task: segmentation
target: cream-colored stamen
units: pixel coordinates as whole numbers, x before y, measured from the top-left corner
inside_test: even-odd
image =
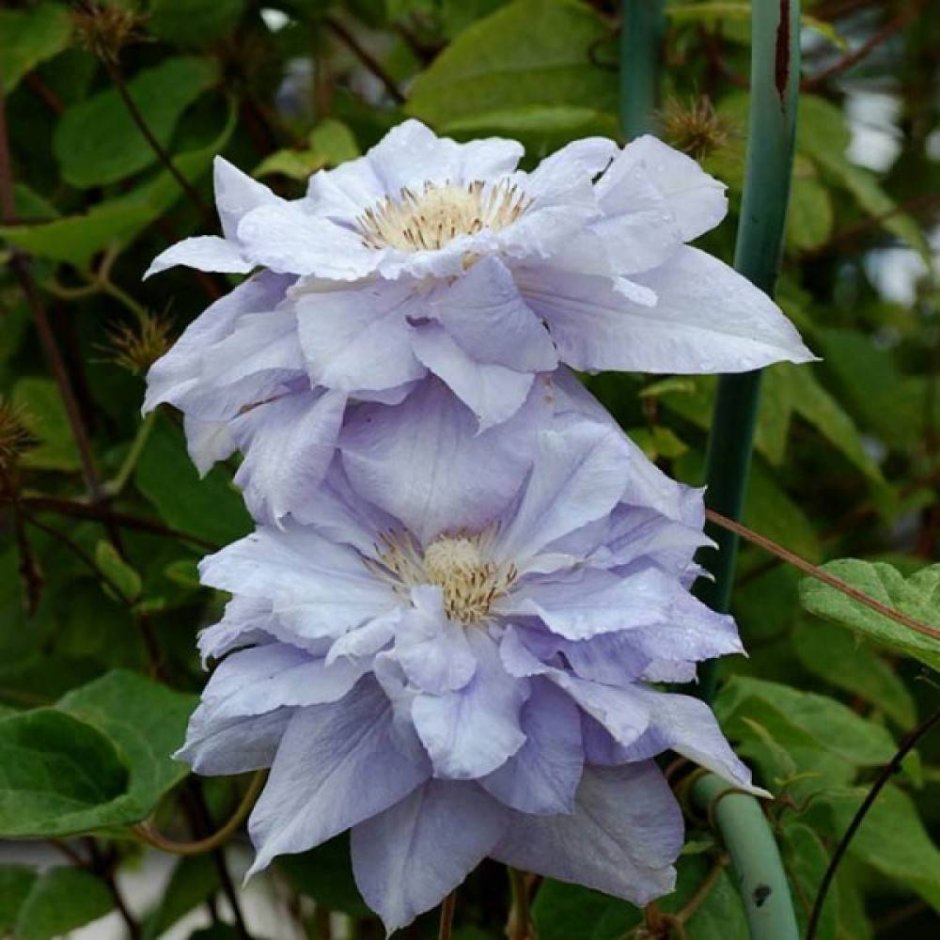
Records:
[[[513,184],[505,182],[489,188],[480,180],[461,186],[449,183],[436,184],[427,182],[419,193],[405,187],[396,198],[388,197],[365,212],[357,221],[365,247],[377,249],[391,247],[408,252],[439,249],[458,236],[475,234],[485,229],[497,231],[513,223],[526,211],[531,201]]]
[[[449,618],[464,624],[477,624],[489,616],[494,601],[508,591],[519,573],[513,564],[498,565],[486,557],[486,550],[491,540],[491,532],[472,535],[439,536],[428,545],[423,553],[410,537],[397,535],[384,537],[378,562],[369,562],[370,568],[403,592],[414,586],[425,584],[437,585],[442,589],[445,612]]]

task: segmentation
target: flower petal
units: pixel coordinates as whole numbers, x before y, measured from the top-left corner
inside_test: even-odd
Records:
[[[524,297],[535,312],[546,320],[562,360],[575,369],[591,371],[612,370],[683,373],[736,372],[754,370],[778,361],[805,362],[814,358],[803,344],[796,330],[772,300],[725,264],[696,249],[684,246],[665,264],[636,278],[639,282],[655,291],[659,300],[654,308],[636,304],[617,291],[611,279],[546,271],[538,279],[516,276]]]
[[[255,267],[255,263],[245,258],[237,243],[215,236],[196,236],[181,240],[156,256],[144,274],[143,280],[177,265],[182,265],[204,271],[223,273],[248,273]]]
[[[277,196],[266,186],[244,173],[222,157],[217,155],[213,163],[213,175],[215,202],[224,235],[227,239],[236,239],[238,222],[246,213],[259,206],[267,204],[274,205],[283,204],[284,200]]]
[[[302,348],[307,358],[310,379],[313,384],[349,392],[390,389],[422,377],[426,372],[412,351],[412,328],[406,319],[412,307],[412,288],[376,282],[349,289],[329,289],[298,295],[296,302],[298,331]]]
[[[523,301],[509,271],[497,257],[491,256],[479,260],[449,286],[431,295],[428,311],[446,330],[463,351],[479,362],[498,364],[520,371],[552,371],[557,365],[557,356],[548,332]]]
[[[435,775],[455,779],[475,779],[492,772],[522,747],[526,739],[520,725],[520,712],[528,692],[527,682],[509,676],[503,669],[496,644],[480,631],[472,631],[466,636],[479,663],[472,679],[464,689],[439,695],[418,694],[411,705],[414,726],[434,765]]]
[[[378,913],[389,933],[412,922],[417,915],[438,905],[483,859],[500,839],[507,825],[507,812],[473,783],[432,780],[410,794],[405,800],[353,828],[351,839],[352,862],[357,885],[368,905]]]
[[[611,427],[587,421],[571,422],[564,431],[541,431],[538,438],[538,452],[532,473],[513,519],[499,535],[496,547],[500,560],[513,561],[523,571],[526,562],[553,541],[610,512],[623,492],[630,469],[630,461],[619,432]]]
[[[225,721],[205,720],[208,713],[198,708],[190,718],[185,745],[172,756],[188,764],[197,773],[208,776],[237,774],[270,767],[294,711],[287,708],[252,717],[235,717]]]
[[[402,521],[424,544],[444,531],[465,528],[477,531],[493,520],[514,498],[532,461],[537,426],[548,407],[540,390],[536,388],[519,413],[503,426],[479,433],[473,415],[436,379],[427,379],[402,404],[392,408],[374,405],[359,406],[344,428],[341,438],[342,462],[355,493]]]
[[[569,813],[573,811],[576,790],[580,781],[584,764],[578,708],[565,693],[542,678],[532,682],[532,692],[523,709],[521,724],[527,740],[522,748],[502,766],[480,781],[483,787],[507,806],[525,813],[544,814]]]
[[[494,858],[519,869],[586,886],[642,905],[674,889],[675,877],[674,862],[683,844],[683,821],[678,805],[660,771],[651,761],[614,768],[588,768],[584,773],[573,813],[554,816],[512,815],[509,831],[491,854]]]
[[[517,413],[528,397],[534,381],[534,374],[516,371],[500,365],[479,362],[470,357],[448,334],[444,328],[435,324],[426,324],[414,330],[412,342],[414,353],[418,360],[448,385],[457,396],[476,416],[481,431],[503,423]]]
[[[601,204],[606,210],[609,200],[617,199],[626,179],[635,174],[638,167],[662,194],[679,226],[683,240],[690,241],[717,226],[727,214],[727,201],[724,184],[704,172],[695,160],[646,134],[629,143],[611,165],[596,187]]]
[[[259,522],[274,524],[308,501],[310,495],[325,477],[333,457],[346,404],[346,395],[338,392],[306,392],[285,395],[251,409],[231,422],[230,430],[245,456],[235,476],[235,483],[242,489],[249,509]]]
[[[404,615],[396,631],[395,646],[395,657],[401,665],[409,682],[419,690],[435,694],[441,694],[462,689],[471,681],[477,668],[477,661],[469,643],[463,626],[448,619],[443,608],[443,597],[440,587],[426,585],[411,589],[411,596],[415,608]]]
[[[402,751],[394,735],[391,704],[374,680],[363,680],[349,696],[337,703],[298,709],[285,732],[263,792],[250,817],[249,832],[258,853],[247,877],[265,868],[276,855],[303,852],[396,803],[422,783],[429,776],[429,766],[414,754]]]

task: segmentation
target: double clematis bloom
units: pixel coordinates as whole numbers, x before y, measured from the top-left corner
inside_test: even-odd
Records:
[[[812,358],[789,321],[768,297],[723,263],[686,243],[719,224],[726,211],[725,188],[688,158],[649,136],[621,148],[601,137],[572,143],[527,172],[516,169],[523,150],[515,141],[494,138],[462,144],[436,136],[420,122],[406,120],[364,157],[312,176],[306,197],[286,201],[218,158],[214,182],[224,237],[188,238],[159,255],[149,272],[181,264],[219,273],[261,272],[208,309],[152,372],[147,407],[168,401],[185,411],[192,457],[201,468],[238,448],[248,456],[238,479],[255,514],[270,521],[295,510],[305,490],[326,472],[346,406],[363,401],[397,402],[429,374],[441,379],[487,429],[510,419],[527,400],[537,375],[553,371],[562,363],[581,371],[622,370],[677,373],[740,372],[778,361],[804,362]],[[304,470],[284,481],[286,465]]]
[[[310,504],[309,523],[262,528],[204,561],[203,582],[233,594],[223,620],[200,636],[203,656],[222,659],[209,681],[180,755],[200,773],[231,773],[271,766],[271,775],[249,821],[258,871],[279,854],[300,852],[350,828],[354,872],[362,895],[392,931],[440,902],[485,856],[549,876],[584,884],[641,904],[672,889],[683,827],[678,805],[652,758],[670,747],[748,789],[751,775],[730,750],[707,706],[695,698],[656,690],[655,683],[691,680],[699,660],[742,651],[732,618],[713,613],[690,595],[694,550],[704,543],[702,494],[666,479],[608,420],[596,420],[569,380],[544,382],[527,405],[532,443],[527,460],[507,461],[475,433],[464,408],[441,383],[431,379],[401,405],[363,407],[343,430],[339,454]],[[476,500],[464,484],[473,476],[484,478]]]
[[[686,244],[719,223],[727,210],[723,187],[689,159],[647,136],[622,148],[603,138],[575,142],[524,173],[519,144],[500,138],[459,144],[408,120],[362,158],[313,176],[305,198],[287,202],[219,159],[214,182],[224,237],[189,238],[157,257],[151,272],[176,264],[252,276],[204,312],[150,372],[145,409],[168,401],[183,411],[191,455],[201,470],[239,450],[244,455],[236,476],[259,528],[202,563],[203,582],[232,594],[223,619],[199,638],[203,657],[217,662],[179,755],[201,774],[272,770],[249,823],[258,871],[280,854],[301,852],[350,829],[354,872],[364,898],[392,931],[441,901],[484,857],[644,903],[672,889],[682,837],[682,814],[653,758],[671,748],[754,793],[747,768],[734,756],[705,703],[659,687],[694,680],[698,661],[742,651],[732,618],[713,613],[691,596],[695,551],[704,544],[702,493],[669,481],[624,435],[569,371],[733,372],[813,358],[775,304],[723,263]]]

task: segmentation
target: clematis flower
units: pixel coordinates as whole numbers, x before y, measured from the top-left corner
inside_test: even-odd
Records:
[[[309,523],[264,528],[203,561],[202,581],[233,594],[223,620],[200,635],[202,655],[221,661],[209,680],[179,756],[202,774],[226,774],[270,766],[271,773],[249,822],[257,872],[280,854],[301,852],[351,828],[352,863],[361,894],[392,931],[438,903],[485,857],[561,880],[574,881],[641,904],[672,889],[682,837],[681,813],[653,757],[670,748],[751,790],[749,770],[734,756],[708,707],[696,698],[657,690],[656,682],[691,680],[698,660],[742,651],[734,622],[702,606],[687,590],[697,571],[691,557],[704,538],[701,493],[666,479],[607,419],[593,421],[574,388],[543,383],[540,403],[554,410],[533,429],[532,457],[506,461],[495,440],[466,432],[467,411],[438,381],[427,381],[398,406],[362,405],[342,431],[339,451],[323,484],[310,497]]]
[[[150,274],[178,263],[209,271],[242,273],[259,268],[298,279],[288,290],[295,303],[299,341],[311,384],[346,393],[395,387],[433,372],[474,411],[483,428],[508,419],[525,401],[536,373],[554,370],[559,361],[581,371],[620,370],[680,373],[739,372],[781,361],[803,362],[813,358],[775,303],[724,263],[687,244],[719,223],[727,212],[723,185],[702,171],[694,161],[651,137],[641,137],[621,149],[609,139],[593,138],[572,142],[528,172],[516,168],[524,150],[516,141],[494,138],[457,144],[411,119],[396,127],[364,157],[312,176],[306,197],[293,201],[281,199],[222,160],[216,163],[216,191],[224,237],[192,237],[170,248],[154,261]]]

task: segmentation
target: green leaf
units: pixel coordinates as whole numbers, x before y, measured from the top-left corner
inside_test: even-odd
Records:
[[[573,0],[517,0],[465,29],[414,82],[406,108],[408,113],[439,127],[449,127],[453,122],[533,106],[559,107],[570,106],[617,112],[617,76],[591,63],[593,48],[610,36],[607,26],[587,5]]]
[[[285,149],[274,152],[264,159],[254,171],[255,177],[278,173],[299,181],[306,181],[311,174],[322,168],[336,165],[359,156],[360,150],[353,134],[345,124],[334,119],[326,119],[316,126],[308,138],[309,147],[301,150]]]
[[[932,638],[894,621],[859,603],[838,590],[815,579],[807,578],[800,585],[801,602],[808,611],[858,632],[877,643],[894,651],[914,658],[936,670],[940,670],[940,640]],[[928,566],[907,579],[891,565],[884,563],[871,563],[856,559],[844,559],[827,563],[822,569],[877,600],[919,621],[940,629],[940,565]]]
[[[189,716],[196,704],[196,696],[173,690],[133,672],[115,669],[91,683],[67,694],[55,707],[98,729],[112,741],[130,771],[129,785],[126,793],[100,812],[98,826],[120,826],[140,821],[152,812],[161,798],[187,775],[189,769],[170,756],[182,745]]]
[[[175,528],[223,544],[230,542],[247,534],[252,528],[251,520],[238,493],[224,469],[216,467],[201,480],[188,455],[182,432],[163,415],[158,419],[141,455],[135,473],[135,482],[142,494],[152,503],[166,523]]]
[[[808,917],[813,907],[821,882],[829,863],[829,855],[817,834],[805,824],[788,819],[780,830],[780,845],[790,883],[801,936],[806,936]],[[820,940],[837,940],[838,900],[835,892],[830,892],[824,905],[816,937]]]
[[[119,600],[133,602],[139,597],[142,587],[141,578],[137,571],[124,561],[111,543],[103,540],[97,543],[95,551],[95,559],[99,568],[108,580],[120,591]]]
[[[834,222],[834,209],[828,189],[819,179],[812,163],[805,158],[797,158],[794,167],[794,175],[787,218],[786,241],[788,247],[806,252],[824,246],[831,236]]]
[[[42,3],[29,10],[0,9],[0,80],[6,93],[10,93],[24,76],[42,62],[50,59],[68,46],[71,34],[71,19],[66,7],[53,3]]]
[[[800,98],[800,107],[797,146],[800,151],[810,157],[820,166],[831,181],[851,194],[860,208],[879,222],[884,229],[894,234],[919,252],[928,264],[932,264],[932,253],[923,230],[916,220],[907,213],[899,211],[896,203],[881,187],[876,176],[870,171],[852,164],[845,155],[850,138],[844,113],[837,107],[817,96],[805,95]]]
[[[27,377],[17,382],[12,397],[15,404],[23,409],[24,424],[38,442],[37,446],[29,449],[21,459],[22,465],[33,469],[69,472],[79,469],[80,463],[65,408],[54,380],[37,377]]]
[[[712,22],[721,20],[736,21],[749,21],[751,17],[751,0],[708,0],[708,2],[681,2],[668,5],[665,12],[676,23],[694,22]],[[804,13],[800,19],[804,27],[817,31],[828,40],[841,48],[846,48],[846,43],[831,23]]]
[[[755,461],[751,472],[743,519],[746,525],[810,561],[816,561],[821,557],[822,551],[814,526],[806,514],[780,487],[759,461]]]
[[[247,0],[151,0],[148,22],[148,28],[155,35],[169,42],[186,47],[195,47],[208,45],[223,37],[233,29],[244,12]]]
[[[5,936],[13,930],[21,906],[38,876],[34,870],[26,866],[18,865],[0,865],[0,936]]]
[[[896,749],[894,740],[884,728],[857,715],[844,705],[827,696],[801,691],[782,684],[749,677],[736,676],[726,683],[717,699],[715,709],[723,728],[732,737],[760,742],[748,722],[756,723],[768,732],[776,742],[785,748],[801,770],[816,770],[824,774],[842,775],[851,768],[880,766],[890,760]]]
[[[156,940],[188,913],[218,891],[220,885],[215,860],[208,854],[182,858],[177,864],[156,907],[147,914],[143,921],[143,940]]]
[[[918,894],[935,909],[940,911],[940,851],[930,838],[912,800],[898,788],[889,784],[878,796],[850,844],[849,855],[861,861],[879,874],[899,882]],[[817,800],[812,802],[804,814],[806,820],[835,838],[841,838],[869,790],[864,787],[836,789],[820,794]]]
[[[916,705],[904,682],[878,654],[849,631],[818,620],[796,623],[793,635],[793,648],[806,669],[826,682],[861,698],[879,708],[904,730],[911,730],[916,720]]]
[[[42,708],[0,720],[0,835],[7,837],[60,835],[84,831],[94,827],[98,808],[122,796],[128,781],[128,771],[113,743],[91,724],[52,708]]]
[[[363,901],[356,886],[351,867],[348,833],[332,839],[310,851],[295,855],[283,856],[277,860],[277,866],[288,878],[295,890],[331,910],[340,911],[354,917],[368,916],[370,911]]]
[[[157,155],[134,122],[115,88],[110,88],[69,108],[60,119],[53,137],[53,149],[64,179],[75,187],[86,188],[116,182],[157,163]],[[217,80],[217,71],[209,60],[196,58],[173,58],[140,73],[128,85],[128,90],[154,137],[164,148],[168,147],[175,127],[184,110]]]
[[[0,226],[0,237],[38,257],[67,262],[80,267],[85,267],[93,256],[107,247],[125,244],[133,240],[139,232],[173,206],[182,196],[179,184],[167,170],[162,172],[126,195],[95,205],[87,213],[66,217],[37,225]],[[238,109],[231,107],[226,125],[218,137],[205,146],[174,157],[174,165],[189,182],[195,180],[208,169],[214,156],[224,148],[235,126]]]
[[[110,892],[102,881],[90,873],[76,868],[58,867],[45,872],[33,885],[19,912],[15,931],[17,940],[51,940],[103,917],[111,911],[114,905]]]

